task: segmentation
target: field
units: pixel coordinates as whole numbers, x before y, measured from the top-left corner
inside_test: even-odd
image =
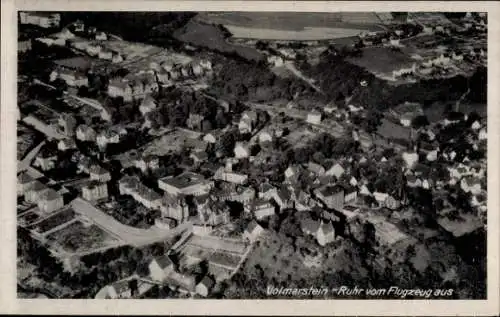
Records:
[[[252,60],[256,61],[263,60],[264,56],[254,48],[230,44],[226,40],[223,31],[215,26],[210,24],[200,23],[192,20],[183,27],[175,31],[174,36],[176,39],[193,45],[203,47],[223,53],[235,53],[248,60]]]
[[[94,224],[88,226],[81,222],[77,221],[68,226],[49,235],[47,239],[53,242],[67,252],[75,253],[76,252],[85,252],[97,248],[104,247],[118,241],[113,237]]]
[[[391,72],[398,69],[403,68],[411,67],[415,61],[405,54],[400,52],[396,52],[391,50],[387,48],[379,47],[370,47],[363,50],[363,56],[358,58],[349,58],[348,61],[356,65],[364,68],[370,72],[374,74],[379,74]]]
[[[328,13],[310,12],[306,13],[292,12],[205,12],[197,15],[194,20],[217,24],[245,27],[251,28],[255,26],[266,29],[298,31],[308,27],[341,28],[349,28],[361,30],[382,30],[377,24],[381,24],[381,20],[373,12],[344,12]]]
[[[298,41],[335,39],[356,36],[363,31],[372,31],[381,30],[381,20],[373,13],[354,12],[336,13],[315,13],[275,12],[271,13],[267,12],[207,12],[198,14],[195,20],[206,23],[219,24],[223,25],[231,33],[234,38]]]
[[[44,233],[53,229],[65,223],[70,221],[75,218],[75,211],[70,208],[56,213],[56,214],[50,216],[37,223],[32,228],[39,233]]]

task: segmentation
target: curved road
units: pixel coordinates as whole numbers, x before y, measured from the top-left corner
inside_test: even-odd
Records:
[[[94,206],[89,202],[81,198],[76,198],[71,204],[74,210],[78,213],[85,216],[107,231],[121,239],[124,243],[132,245],[136,247],[168,239],[174,237],[174,236],[192,228],[190,223],[184,223],[172,229],[164,229],[154,226],[149,229],[141,229],[124,225],[109,215]]]

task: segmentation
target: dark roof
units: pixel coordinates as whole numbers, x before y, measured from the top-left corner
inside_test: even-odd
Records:
[[[190,172],[186,172],[176,177],[166,177],[161,179],[162,182],[168,183],[168,184],[177,188],[186,188],[193,185],[197,184],[205,180],[205,179],[202,175]]]
[[[47,200],[47,201],[54,200],[60,198],[61,198],[60,194],[59,194],[54,190],[50,188],[44,192],[43,193],[40,198],[40,199]]]
[[[19,175],[18,179],[18,183],[22,184],[26,184],[32,182],[34,180],[30,175],[26,173],[23,173]]]
[[[108,173],[108,171],[100,166],[98,165],[94,165],[90,167],[90,173],[103,175]]]
[[[340,193],[344,191],[344,189],[342,186],[338,185],[328,185],[318,190],[322,193],[320,194],[324,195],[326,197]]]
[[[204,286],[209,290],[215,285],[215,281],[211,278],[209,276],[205,276],[200,282],[200,284],[206,285]]]
[[[162,269],[163,269],[171,265],[173,265],[173,263],[169,257],[170,256],[164,255],[157,257],[154,258],[154,259]]]
[[[329,233],[334,232],[334,228],[331,222],[327,222],[320,225],[319,230],[323,231],[323,232],[328,234]]]
[[[250,233],[252,233],[259,227],[261,226],[254,220],[252,220],[248,225],[246,231]]]
[[[307,218],[303,220],[301,224],[301,227],[303,231],[316,232],[318,229],[320,225],[320,222],[316,220],[314,220],[310,218]]]

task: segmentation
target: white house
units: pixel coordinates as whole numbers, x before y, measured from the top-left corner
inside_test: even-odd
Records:
[[[415,165],[418,162],[419,158],[418,154],[414,152],[413,153],[409,152],[404,152],[402,155],[402,157],[405,162],[407,168],[412,169]]]
[[[339,178],[344,174],[345,170],[339,163],[334,164],[329,170],[325,172],[325,175],[330,176],[334,176],[338,178]]]
[[[166,255],[161,255],[163,256],[153,258],[148,267],[149,268],[150,276],[153,280],[159,282],[163,282],[168,275],[174,270],[174,265],[170,258]]]
[[[243,234],[244,239],[245,239],[253,243],[257,240],[264,231],[264,230],[255,220],[251,221],[246,229]]]
[[[322,117],[321,113],[318,111],[313,110],[312,112],[308,113],[306,121],[309,123],[313,124],[317,124],[321,123]]]
[[[466,177],[461,180],[460,185],[463,191],[468,192],[469,192],[474,195],[477,195],[481,193],[482,187],[481,189],[481,184],[479,179],[471,176],[472,177]]]
[[[237,159],[246,158],[250,156],[250,151],[247,145],[246,145],[241,142],[237,142],[234,149],[234,154]]]

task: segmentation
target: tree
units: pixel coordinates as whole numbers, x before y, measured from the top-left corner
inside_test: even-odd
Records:
[[[420,115],[416,117],[412,120],[412,126],[418,129],[419,128],[424,127],[429,125],[429,123],[428,118],[424,115]]]

